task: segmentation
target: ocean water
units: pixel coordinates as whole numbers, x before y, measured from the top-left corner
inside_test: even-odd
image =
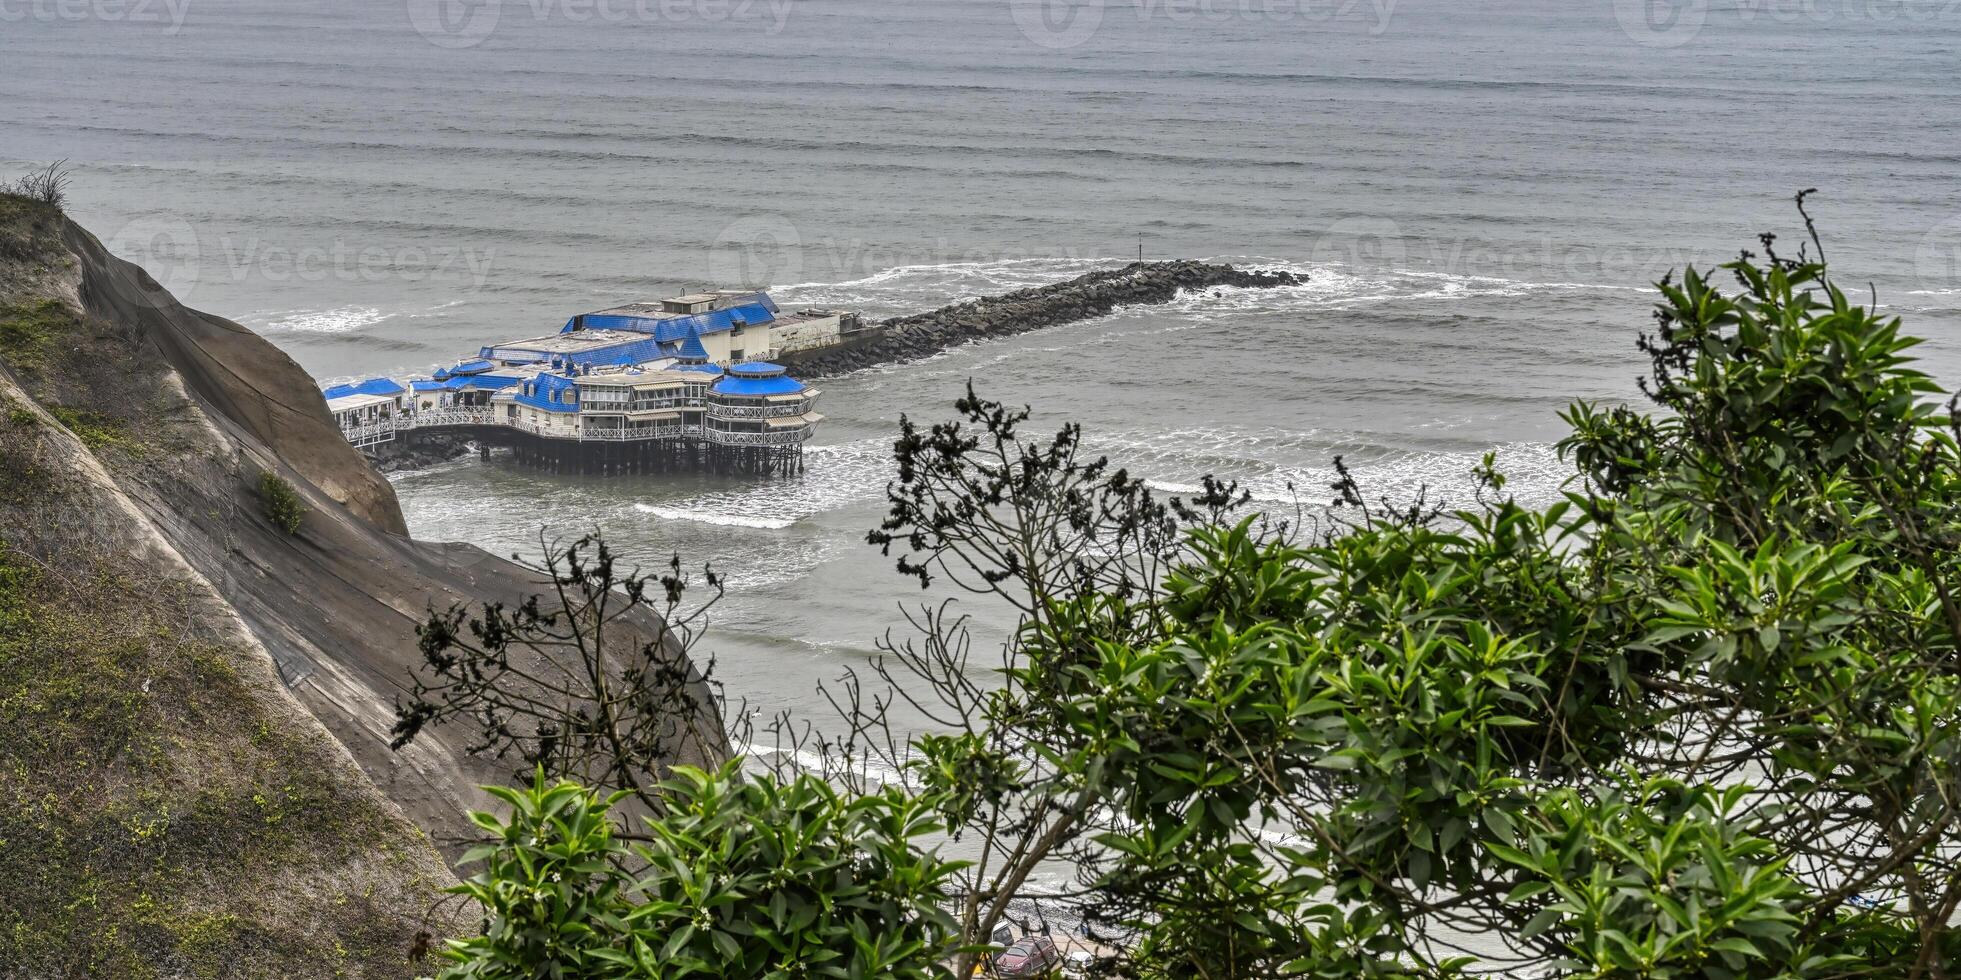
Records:
[[[1939,379],[1961,386],[1961,0],[1513,0],[377,0],[0,1],[0,167],[64,158],[76,167],[73,213],[189,302],[257,328],[323,380],[430,367],[489,341],[552,332],[571,314],[692,285],[773,285],[784,304],[844,304],[881,316],[1042,283],[1137,256],[1215,258],[1306,273],[1299,288],[1211,293],[825,381],[826,423],[801,479],[566,478],[471,460],[396,479],[414,533],[533,555],[540,536],[600,528],[631,554],[713,563],[730,581],[706,644],[732,697],[826,721],[817,687],[866,662],[918,591],[862,540],[879,518],[898,417],[941,418],[970,379],[985,395],[1033,406],[1043,424],[1080,420],[1095,447],[1172,491],[1211,473],[1242,480],[1275,507],[1324,497],[1331,457],[1344,454],[1372,492],[1467,497],[1469,467],[1492,449],[1524,497],[1546,500],[1559,484],[1557,410],[1573,399],[1632,399],[1653,281],[1673,267],[1723,262],[1768,229],[1798,247],[1792,192],[1809,186],[1837,275],[1907,318]]]

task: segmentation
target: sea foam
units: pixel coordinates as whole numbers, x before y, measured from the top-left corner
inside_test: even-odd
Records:
[[[321,334],[337,334],[355,331],[388,318],[379,307],[348,307],[311,311],[289,311],[265,322],[267,331]]]

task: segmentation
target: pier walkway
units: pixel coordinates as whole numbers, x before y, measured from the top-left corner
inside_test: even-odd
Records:
[[[412,431],[477,436],[486,434],[482,430],[500,430],[574,442],[622,442],[698,440],[729,447],[793,447],[801,445],[812,433],[807,426],[776,432],[749,432],[724,430],[708,425],[676,425],[653,428],[599,428],[541,424],[520,418],[501,417],[491,408],[425,411],[386,417],[364,424],[342,426],[342,434],[356,448],[367,448],[387,442]]]

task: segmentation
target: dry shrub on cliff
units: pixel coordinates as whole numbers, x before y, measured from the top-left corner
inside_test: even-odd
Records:
[[[45,168],[29,172],[8,185],[0,186],[0,193],[10,193],[57,208],[65,207],[67,189],[72,179],[72,169],[66,166],[66,159],[50,164]]]

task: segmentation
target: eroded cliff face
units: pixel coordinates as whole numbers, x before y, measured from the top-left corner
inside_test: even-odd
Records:
[[[510,774],[465,753],[468,732],[438,730],[399,754],[386,748],[395,700],[419,658],[413,629],[432,606],[520,599],[539,590],[526,570],[469,546],[409,540],[391,486],[339,436],[311,378],[279,350],[236,323],[185,308],[53,208],[0,194],[0,761],[0,976],[409,976],[417,933],[445,933],[453,923],[430,917],[436,889],[452,879],[440,855],[471,834],[464,811],[488,804],[476,786]],[[297,535],[272,526],[257,489],[266,471],[290,481],[308,508]],[[724,747],[703,743],[682,762],[712,762]]]

